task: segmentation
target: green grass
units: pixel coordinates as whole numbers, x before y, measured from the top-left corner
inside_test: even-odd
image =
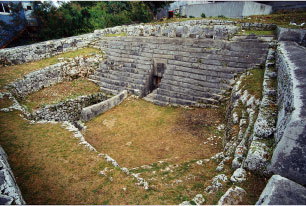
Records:
[[[240,32],[237,34],[244,35],[248,35],[252,34],[259,35],[274,35],[274,31],[270,30],[245,30]]]
[[[248,71],[250,75],[246,75],[244,79],[243,77],[241,84],[240,85],[240,89],[247,90],[248,90],[249,94],[253,96],[255,96],[255,98],[260,99],[262,98],[263,83],[264,73],[264,69],[260,68],[256,68]]]

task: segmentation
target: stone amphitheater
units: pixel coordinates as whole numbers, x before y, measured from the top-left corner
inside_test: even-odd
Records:
[[[306,51],[306,30],[280,28],[273,24],[250,23],[241,23],[223,20],[191,20],[182,22],[153,25],[148,24],[123,26],[94,31],[93,33],[18,47],[0,50],[0,63],[3,68],[12,65],[17,65],[52,57],[59,54],[87,47],[91,47],[101,50],[102,54],[71,58],[27,74],[21,78],[7,84],[5,92],[0,93],[0,99],[6,97],[14,103],[9,107],[1,108],[1,113],[20,109],[24,118],[34,124],[39,123],[60,122],[79,139],[80,143],[103,158],[117,168],[124,174],[133,178],[141,189],[150,190],[150,181],[142,177],[131,168],[123,167],[110,155],[98,152],[96,148],[87,141],[82,132],[85,123],[115,107],[132,96],[163,107],[204,108],[220,108],[225,105],[225,124],[220,127],[224,132],[222,139],[223,150],[207,159],[196,161],[200,165],[213,160],[217,162],[215,170],[219,173],[211,179],[211,184],[202,190],[206,195],[199,194],[175,204],[204,204],[207,195],[216,196],[216,192],[225,185],[231,186],[219,196],[217,204],[241,204],[246,193],[245,189],[239,184],[247,180],[247,173],[253,173],[269,179],[255,204],[306,204],[306,119],[305,115]],[[27,110],[20,102],[30,94],[64,81],[71,81],[81,77],[85,77],[100,87],[100,93],[79,97],[55,104],[44,106],[34,111]],[[1,169],[0,178],[1,191],[0,204],[26,204],[19,189],[9,164],[10,158],[0,146]],[[254,69],[263,71],[262,91],[260,97],[253,95],[248,86],[248,79]],[[240,33],[245,30],[274,31],[276,35],[244,35]],[[231,165],[231,176],[223,174],[225,164]]]

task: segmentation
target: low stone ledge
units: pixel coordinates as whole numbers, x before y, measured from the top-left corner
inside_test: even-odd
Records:
[[[257,205],[305,205],[306,203],[306,188],[290,180],[279,175],[273,175],[270,179],[256,204]]]
[[[95,117],[100,114],[101,114],[107,111],[117,105],[121,103],[127,96],[127,91],[125,90],[115,96],[107,100],[88,107],[82,109],[81,114],[81,120],[86,121],[87,121]]]
[[[58,103],[59,104],[48,105],[42,108],[37,110],[31,114],[30,114],[28,118],[37,121],[45,120],[48,121],[78,121],[80,118],[81,113],[82,109],[89,106],[105,100],[109,97],[104,94],[105,93],[96,93],[98,94],[94,94],[85,96],[81,96],[75,99],[70,99],[66,101]]]
[[[0,188],[1,192],[0,197],[0,205],[15,204],[22,205],[26,204],[22,196],[19,188],[16,182],[11,169],[8,162],[6,153],[5,152],[1,146],[0,147]]]

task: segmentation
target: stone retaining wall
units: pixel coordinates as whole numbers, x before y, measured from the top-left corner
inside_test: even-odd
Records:
[[[80,48],[88,47],[95,38],[95,34],[92,33],[82,35],[47,41],[29,45],[10,48],[0,50],[0,65],[5,65],[20,64],[24,63],[43,59],[51,57],[61,53],[76,50]]]
[[[14,96],[19,98],[23,98],[29,94],[44,88],[55,84],[60,82],[67,81],[81,77],[86,77],[94,72],[98,68],[98,64],[99,60],[103,57],[100,55],[92,55],[94,56],[79,57],[67,59],[62,59],[65,61],[44,68],[40,70],[32,72],[26,75],[21,79],[7,85],[7,87]]]
[[[227,41],[223,40],[182,38],[156,37],[111,37],[99,41],[99,45],[100,49],[105,51],[106,57],[106,61],[101,64],[99,69],[90,77],[100,85],[102,90],[112,93],[116,93],[125,89],[134,94],[142,97],[148,95],[146,99],[162,105],[169,104],[203,106],[217,104],[224,92],[228,89],[236,74],[260,65],[264,63],[268,50],[270,39],[259,39],[255,38],[249,39],[245,37],[235,41]],[[150,88],[150,81],[154,73],[159,69],[157,65],[161,65],[164,69],[161,81],[158,88],[152,92]]]
[[[127,91],[125,90],[115,96],[102,102],[98,103],[82,109],[81,114],[81,120],[86,121],[88,121],[93,118],[105,112],[119,104],[127,97]]]
[[[277,99],[278,109],[278,117],[275,138],[276,146],[273,152],[271,162],[268,168],[274,174],[269,181],[256,204],[262,205],[284,205],[282,204],[295,205],[306,204],[306,117],[306,92],[306,67],[305,69],[306,62],[305,58],[306,54],[306,48],[299,46],[295,41],[280,41],[277,50],[276,66],[278,70],[278,95]]]
[[[274,173],[279,174],[300,184],[306,185],[306,106],[306,72],[306,59],[304,58],[306,55],[306,48],[300,46],[294,42],[280,42],[277,52],[277,67],[279,71],[278,82],[278,105],[279,109],[277,127],[276,143],[277,141],[278,143],[273,153],[271,169]]]
[[[45,120],[46,121],[68,121],[72,122],[80,120],[81,116],[81,113],[82,109],[91,105],[107,100],[110,97],[102,93],[96,93],[98,94],[94,94],[85,96],[81,96],[75,99],[70,99],[63,102],[57,103],[59,104],[48,105],[41,108],[35,111],[28,116],[28,118],[37,121]]]
[[[9,205],[9,204],[13,205],[17,204],[18,205],[22,205],[26,204],[22,196],[19,188],[17,184],[16,183],[14,176],[8,162],[6,153],[5,152],[1,146],[0,147],[0,192],[1,190],[0,199],[0,205]]]

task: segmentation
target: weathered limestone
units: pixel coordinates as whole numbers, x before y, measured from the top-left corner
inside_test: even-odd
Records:
[[[117,93],[126,88],[130,93],[141,96],[145,96],[152,91],[150,88],[153,74],[157,64],[163,64],[165,68],[161,81],[156,89],[144,99],[162,105],[172,104],[173,105],[184,105],[204,107],[208,105],[215,105],[223,97],[222,95],[229,87],[236,73],[245,71],[246,69],[251,68],[264,62],[269,44],[270,43],[256,39],[240,41],[229,41],[205,39],[193,39],[150,37],[119,37],[115,38],[109,38],[100,41],[100,49],[105,51],[107,59],[94,74],[90,77],[100,85],[102,90],[111,93]],[[246,56],[246,51],[250,51],[249,48],[253,48]]]
[[[6,86],[11,93],[16,97],[23,98],[29,94],[44,88],[55,84],[60,82],[67,81],[81,77],[87,77],[95,71],[98,66],[98,62],[103,57],[100,55],[93,55],[89,56],[78,57],[69,59],[63,59],[63,62],[58,63],[44,68],[40,70],[32,72],[26,75],[21,79],[11,83]]]
[[[161,36],[173,38],[173,37],[194,38],[201,38],[228,39],[241,28],[246,29],[246,28],[262,30],[267,30],[274,29],[275,25],[256,23],[243,23],[241,27],[237,22],[224,20],[208,20],[204,19],[202,20],[193,20],[181,22],[168,23],[155,25],[146,24],[122,26],[97,30],[92,33],[76,36],[54,40],[51,40],[30,45],[0,50],[0,65],[4,65],[19,64],[47,58],[61,53],[78,49],[90,46],[95,46],[95,42],[101,39],[106,35],[111,34],[123,34],[129,36],[152,36],[161,37]]]
[[[100,93],[77,97],[78,98],[72,99],[66,100],[66,101],[51,105],[47,105],[43,107],[36,110],[29,115],[28,118],[32,120],[39,121],[43,120],[50,121],[71,121],[71,122],[80,120],[81,116],[82,109],[91,105],[107,100],[110,96],[105,95],[105,93],[100,92]]]
[[[281,175],[302,185],[306,185],[306,105],[305,103],[306,95],[305,91],[306,79],[305,67],[306,63],[306,48],[300,46],[294,42],[280,42],[278,47],[277,54],[278,82],[278,101],[279,111],[278,116],[276,141],[278,142],[273,154],[271,162],[271,170],[276,174]]]
[[[230,188],[229,188],[226,193],[222,196],[218,202],[218,205],[237,205],[241,203],[246,195],[246,191],[240,187],[234,186]]]
[[[256,204],[257,205],[305,205],[306,203],[306,188],[286,178],[282,177],[278,175],[273,175],[270,179],[266,187],[265,188]]]
[[[115,96],[111,98],[96,104],[92,105],[88,107],[83,108],[81,112],[81,120],[86,121],[87,121],[107,111],[117,105],[121,103],[127,96],[127,91],[125,90]]]
[[[294,29],[278,27],[277,28],[276,32],[277,30],[278,41],[292,41],[297,43],[303,46],[306,46],[306,30],[300,29]]]
[[[8,162],[6,153],[5,152],[1,146],[0,147],[0,188],[1,192],[0,197],[0,204],[2,205],[17,204],[25,204],[25,201],[24,201],[19,188],[16,182]]]
[[[254,171],[260,174],[266,175],[270,173],[268,166],[271,159],[274,142],[274,133],[276,130],[277,102],[276,101],[276,77],[277,75],[275,65],[275,51],[271,48],[269,51],[267,59],[265,66],[265,70],[263,84],[262,99],[260,104],[257,118],[254,124],[254,129],[251,140],[250,139],[251,144],[250,144],[247,156],[243,164],[243,166],[249,170]]]
[[[51,40],[34,44],[5,49],[0,49],[0,65],[4,65],[19,64],[38,60],[51,57],[64,52],[71,51],[81,48],[86,47],[95,39],[94,33],[87,34],[65,38],[55,40]]]

